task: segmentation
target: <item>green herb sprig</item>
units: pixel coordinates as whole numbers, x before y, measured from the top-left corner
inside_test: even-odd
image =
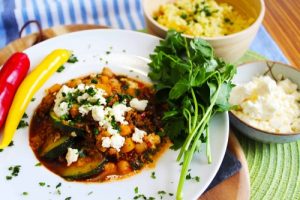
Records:
[[[199,38],[191,39],[186,38],[176,31],[168,31],[166,39],[161,41],[159,45],[154,49],[154,54],[150,55],[151,61],[149,64],[151,70],[148,75],[155,83],[155,87],[157,91],[156,96],[157,102],[168,104],[168,111],[165,112],[162,119],[164,128],[164,133],[170,138],[173,143],[172,149],[180,149],[177,161],[182,161],[182,168],[176,196],[177,199],[182,199],[182,190],[194,152],[199,149],[202,143],[206,143],[206,152],[208,163],[211,163],[211,159],[209,131],[209,123],[211,119],[216,113],[228,111],[231,107],[228,101],[230,92],[233,86],[231,80],[236,72],[235,66],[228,64],[214,56],[213,49],[209,43]]]

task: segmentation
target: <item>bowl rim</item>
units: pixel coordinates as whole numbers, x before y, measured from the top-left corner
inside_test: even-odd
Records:
[[[251,25],[244,29],[238,32],[224,36],[210,37],[198,36],[194,36],[186,34],[181,34],[184,36],[188,38],[201,38],[208,41],[220,40],[224,40],[234,38],[234,37],[246,34],[247,31],[258,25],[258,27],[261,23],[264,17],[265,13],[265,5],[264,0],[259,0],[261,7],[259,14],[255,21]],[[160,29],[166,32],[169,30],[167,27],[161,25],[153,19],[153,18],[147,10],[146,7],[146,1],[151,1],[149,0],[143,0],[142,2],[143,12],[145,16],[146,20],[147,19],[153,24]]]
[[[291,136],[300,135],[300,132],[290,133],[282,133],[284,132],[277,133],[260,129],[251,125],[238,117],[236,114],[231,111],[229,111],[230,116],[232,116],[236,119],[241,123],[245,125],[250,128],[254,129],[255,131],[263,133],[268,135],[277,136]],[[237,68],[240,67],[244,67],[250,64],[261,63],[266,63],[270,62],[276,64],[284,66],[282,67],[287,67],[296,71],[299,73],[300,73],[300,69],[291,65],[277,61],[267,60],[262,60],[258,61],[251,61],[243,63],[237,66]]]

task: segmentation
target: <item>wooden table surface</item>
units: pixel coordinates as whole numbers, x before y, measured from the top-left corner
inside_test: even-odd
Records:
[[[300,16],[299,12],[300,8],[300,0],[265,0],[266,10],[264,21],[263,23],[267,30],[279,46],[292,65],[297,66],[300,70]]]

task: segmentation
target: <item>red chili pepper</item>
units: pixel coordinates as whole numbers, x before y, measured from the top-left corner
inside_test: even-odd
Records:
[[[18,87],[21,83],[25,77],[28,71],[30,66],[30,62],[28,57],[27,55],[23,53],[19,52],[15,53],[8,59],[0,70],[0,128],[1,128],[6,118],[13,99],[16,91]]]

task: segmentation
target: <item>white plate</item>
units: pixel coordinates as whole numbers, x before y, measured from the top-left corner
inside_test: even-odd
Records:
[[[73,200],[91,199],[108,200],[117,200],[119,196],[123,200],[133,199],[135,195],[134,188],[138,187],[140,193],[148,197],[151,196],[161,199],[157,191],[163,191],[174,194],[174,196],[164,195],[164,199],[175,199],[176,190],[180,172],[180,167],[176,160],[177,152],[169,150],[160,158],[155,168],[143,171],[139,174],[123,180],[106,183],[92,183],[68,182],[51,172],[43,166],[37,167],[34,165],[38,162],[29,145],[28,128],[24,128],[17,130],[14,139],[14,146],[6,148],[0,155],[0,192],[1,196],[11,200],[18,199],[23,199],[22,192],[29,192],[25,199],[64,199],[71,196]],[[29,122],[35,109],[43,98],[45,89],[56,83],[63,83],[73,78],[97,72],[101,72],[103,66],[109,66],[114,72],[125,74],[131,77],[139,76],[143,81],[151,81],[147,78],[148,68],[146,63],[150,53],[152,53],[154,48],[159,42],[159,38],[146,34],[137,32],[120,30],[111,30],[94,30],[84,31],[68,34],[51,39],[36,45],[24,51],[29,55],[32,69],[49,53],[53,50],[59,48],[66,48],[72,50],[79,60],[79,62],[72,64],[66,64],[66,69],[60,73],[55,73],[37,93],[35,96],[36,100],[30,104],[26,111],[29,117],[27,120]],[[191,175],[201,177],[199,182],[192,180],[187,180],[184,189],[184,199],[187,200],[197,199],[205,190],[215,175],[220,166],[222,160],[226,149],[229,129],[228,118],[228,113],[223,113],[214,117],[210,125],[211,139],[212,164],[207,164],[205,153],[205,144],[200,153],[196,153],[191,165]],[[5,177],[10,174],[8,167],[13,165],[21,165],[21,169],[19,175],[8,181]],[[62,183],[60,188],[61,194],[58,193],[55,187],[58,183]],[[155,171],[156,179],[151,179],[151,172]],[[47,186],[41,187],[38,182],[45,182]],[[107,56],[106,51],[112,52]]]

